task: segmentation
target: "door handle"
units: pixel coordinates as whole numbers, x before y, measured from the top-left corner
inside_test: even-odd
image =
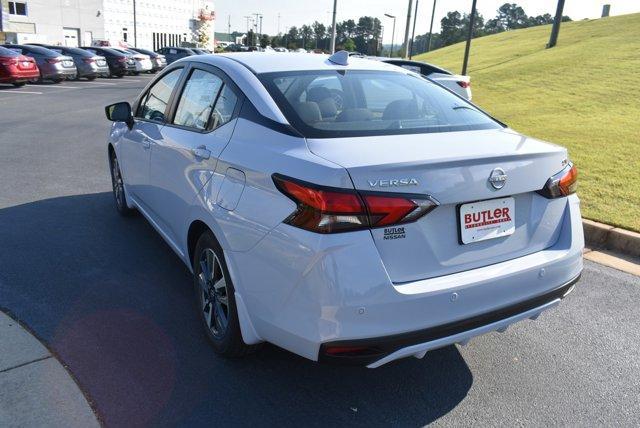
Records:
[[[149,138],[145,137],[142,140],[142,144],[143,148],[147,149],[150,148],[151,144],[151,140]]]
[[[211,154],[211,152],[203,145],[198,147],[191,150],[193,155],[197,158],[204,159],[209,159]]]

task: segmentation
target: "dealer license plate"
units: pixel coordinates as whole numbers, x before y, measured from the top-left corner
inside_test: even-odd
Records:
[[[475,202],[461,205],[459,209],[459,222],[461,240],[463,244],[467,244],[510,235],[514,233],[515,229],[515,201],[513,197],[506,197],[508,198],[495,199]]]

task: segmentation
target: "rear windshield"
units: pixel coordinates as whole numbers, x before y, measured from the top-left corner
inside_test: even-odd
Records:
[[[0,57],[15,57],[20,55],[20,53],[14,50],[13,50],[0,46]]]
[[[305,136],[315,138],[443,132],[502,128],[498,123],[470,103],[427,79],[406,73],[389,71],[336,71],[316,71],[266,73],[259,76],[264,85],[281,108],[291,124]]]
[[[82,49],[78,48],[64,47],[66,48],[51,48],[52,50],[57,51],[58,51],[63,54],[68,55],[76,55],[85,57],[89,57],[93,56],[93,54]]]

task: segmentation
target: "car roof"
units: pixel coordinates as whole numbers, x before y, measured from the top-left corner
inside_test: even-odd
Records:
[[[237,53],[228,53],[218,54],[215,56],[224,56],[242,64],[256,74],[287,71],[324,70],[360,70],[403,71],[400,68],[380,61],[373,61],[361,58],[353,57],[349,57],[348,65],[344,66],[335,64],[329,61],[329,55],[323,54],[314,54],[302,55],[299,53],[279,53],[276,58],[274,53],[264,52],[241,52]]]

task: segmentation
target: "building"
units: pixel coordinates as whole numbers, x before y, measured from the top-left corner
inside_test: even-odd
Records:
[[[213,1],[207,0],[20,0],[16,1],[0,0],[2,15],[0,19],[0,41],[16,43],[26,43],[33,42],[73,46],[97,44],[128,45],[155,50],[165,46],[196,45],[212,48],[214,41],[214,27],[215,17]]]

